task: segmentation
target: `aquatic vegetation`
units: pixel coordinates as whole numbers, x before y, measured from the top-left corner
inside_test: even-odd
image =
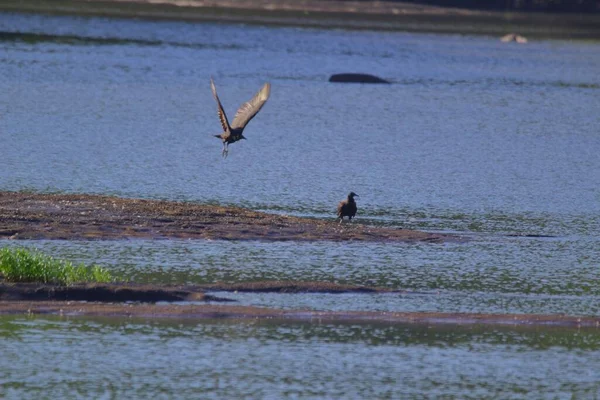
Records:
[[[95,265],[87,266],[83,264],[75,265],[69,261],[56,259],[52,257],[36,251],[23,248],[2,248],[0,251],[0,275],[4,280],[12,282],[29,282],[52,283],[68,285],[81,282],[112,282],[113,278],[108,270]]]

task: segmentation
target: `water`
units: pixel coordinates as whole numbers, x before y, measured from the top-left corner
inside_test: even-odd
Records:
[[[597,316],[600,312],[600,289],[597,283],[597,268],[576,256],[563,251],[565,241],[557,239],[512,238],[501,238],[501,244],[491,244],[490,240],[440,245],[427,243],[415,245],[382,243],[378,244],[349,243],[340,246],[329,243],[184,241],[150,240],[116,241],[12,241],[5,244],[38,248],[47,253],[79,263],[95,262],[109,269],[116,275],[135,282],[164,283],[192,283],[241,282],[270,280],[321,281],[399,289],[402,293],[369,295],[361,294],[312,294],[218,293],[219,296],[238,300],[243,304],[292,309],[300,308],[317,310],[410,311],[559,314]],[[547,257],[548,252],[553,255],[556,264],[541,269],[532,260]],[[589,243],[570,246],[582,253],[588,251]]]
[[[360,194],[358,220],[369,224],[453,233],[468,240],[458,243],[437,244],[281,243],[193,241],[37,241],[16,243],[79,262],[98,263],[127,278],[147,282],[202,283],[282,279],[317,280],[380,286],[407,291],[392,295],[315,295],[223,294],[246,304],[283,308],[598,315],[600,250],[600,135],[600,44],[541,40],[521,45],[499,43],[498,38],[140,21],[0,14],[0,169],[0,190],[79,192],[236,205],[282,214],[332,218],[335,206],[350,190]],[[45,371],[38,344],[48,341],[58,354],[78,353],[83,342],[91,345],[79,379],[56,367],[40,381],[68,383],[68,390],[56,383],[51,398],[79,392],[83,398],[115,393],[117,398],[163,392],[192,398],[195,388],[218,397],[237,397],[244,386],[256,397],[399,397],[428,393],[458,397],[517,397],[535,393],[541,397],[598,396],[597,377],[580,373],[593,370],[598,344],[539,347],[546,334],[512,333],[529,338],[519,343],[481,340],[491,332],[468,336],[460,345],[407,344],[400,339],[386,339],[375,347],[372,339],[381,333],[378,327],[364,326],[355,342],[340,341],[333,330],[348,331],[345,326],[317,332],[319,327],[260,326],[242,339],[209,332],[244,331],[247,325],[218,323],[178,326],[141,320],[129,331],[126,322],[1,318],[3,326],[19,326],[20,335],[1,344],[12,350],[1,366],[22,364]],[[231,145],[229,159],[222,160],[216,107],[208,86],[212,75],[229,118],[268,80],[272,83],[272,97],[244,133],[249,140]],[[327,83],[328,75],[341,72],[370,72],[395,82],[391,85],[343,85]],[[35,396],[37,386],[20,370],[4,373],[13,397]],[[108,345],[129,361],[101,373],[93,371],[108,355],[95,349]],[[196,361],[186,374],[173,365],[183,361],[162,347],[171,345]],[[132,374],[148,345],[156,350],[138,382]],[[210,379],[198,380],[209,368],[199,359],[223,360]],[[234,376],[227,375],[230,360],[246,361]],[[441,343],[453,343],[463,333],[452,329]],[[165,363],[182,378],[158,373]],[[209,391],[216,378],[228,391]],[[129,376],[123,383],[112,379],[117,372]],[[358,379],[355,367],[374,379]],[[187,339],[165,339],[174,331]],[[580,334],[570,330],[563,335],[573,340]],[[292,329],[289,340],[279,330]],[[465,365],[461,374],[450,366]]]
[[[508,398],[597,398],[600,389],[599,332],[552,329],[436,328],[414,325],[286,324],[263,322],[206,322],[73,319],[48,318],[43,321],[21,317],[3,317],[0,321],[0,347],[4,356],[0,359],[0,379],[6,398],[163,398],[390,398],[448,398],[455,399]]]

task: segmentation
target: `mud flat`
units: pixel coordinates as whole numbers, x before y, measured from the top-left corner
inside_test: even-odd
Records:
[[[334,28],[475,34],[496,35],[501,36],[514,31],[529,37],[600,39],[600,13],[554,13],[485,11],[418,4],[408,2],[316,0],[105,0],[0,0],[0,11],[27,12],[54,14],[196,21],[226,22]]]
[[[83,284],[68,286],[32,283],[8,283],[0,281],[0,301],[12,302],[17,301],[76,301],[99,302],[145,302],[150,303],[161,302],[192,301],[232,301],[227,299],[207,295],[202,292],[200,288],[186,287],[131,284],[127,283],[121,284]]]
[[[333,294],[346,293],[406,293],[403,291],[395,291],[384,288],[339,284],[327,282],[279,281],[244,282],[238,283],[219,283],[200,285],[170,285],[123,283],[98,283],[76,284],[68,286],[54,284],[34,283],[14,283],[3,281],[0,276],[0,301],[77,301],[100,302],[141,302],[154,303],[158,302],[207,301],[230,302],[235,300],[213,296],[205,293],[212,291],[228,292],[315,293],[329,293]]]
[[[120,317],[200,320],[205,319],[266,320],[300,322],[326,322],[447,325],[550,326],[600,329],[600,317],[583,317],[558,315],[413,312],[341,311],[289,310],[236,305],[234,300],[209,294],[211,291],[228,292],[242,291],[247,292],[297,293],[329,293],[333,294],[348,293],[361,293],[366,296],[385,293],[392,295],[400,293],[406,295],[411,293],[380,288],[319,282],[266,281],[230,284],[220,283],[205,285],[155,285],[128,283],[96,284],[85,284],[66,286],[32,283],[9,283],[0,281],[0,315],[46,315]]]
[[[336,241],[371,241],[428,242],[438,243],[457,239],[451,236],[401,229],[375,227],[354,223],[339,224],[335,221],[268,214],[240,208],[177,202],[133,199],[94,195],[54,194],[36,194],[16,192],[0,192],[0,239],[61,239],[65,240],[142,238],[161,239],[207,239],[212,240],[313,241],[323,240]]]
[[[209,319],[264,320],[299,322],[338,323],[374,323],[399,324],[458,325],[546,326],[600,329],[600,317],[579,317],[559,315],[495,314],[416,312],[315,311],[311,310],[282,310],[247,306],[214,304],[199,304],[195,303],[185,304],[113,303],[65,301],[0,301],[0,315],[13,315],[17,314],[36,315],[86,316],[164,319],[189,319],[194,320]]]

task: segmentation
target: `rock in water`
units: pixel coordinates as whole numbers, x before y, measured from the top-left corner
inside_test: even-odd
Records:
[[[385,84],[389,84],[390,82],[386,80],[376,76],[368,74],[352,73],[342,73],[340,74],[334,74],[329,78],[329,82],[344,83],[358,83]]]

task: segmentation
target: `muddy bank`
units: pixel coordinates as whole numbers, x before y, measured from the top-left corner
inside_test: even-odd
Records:
[[[88,284],[64,286],[29,283],[12,283],[0,282],[0,315],[5,314],[84,316],[196,319],[262,319],[288,321],[368,323],[450,325],[473,325],[552,326],[600,328],[600,317],[578,317],[558,315],[494,314],[419,312],[337,311],[287,310],[235,305],[233,300],[206,294],[211,291],[294,293],[361,293],[369,294],[401,292],[382,288],[347,285],[323,282],[264,281],[231,284],[221,283],[206,285],[155,285],[124,283],[106,284]],[[191,302],[188,304],[178,304],[173,302]]]
[[[66,286],[50,284],[28,283],[15,283],[3,282],[0,278],[0,301],[78,301],[101,302],[148,302],[215,301],[226,302],[235,300],[209,295],[204,292],[217,291],[233,292],[308,293],[386,293],[394,291],[383,288],[339,284],[324,282],[261,281],[263,282],[220,283],[201,285],[158,285],[127,283],[111,283],[101,284],[95,283]]]
[[[90,316],[141,318],[165,318],[198,320],[208,319],[261,320],[328,323],[344,322],[351,323],[420,324],[435,325],[493,325],[516,326],[555,326],[579,328],[600,328],[600,317],[575,317],[559,315],[488,314],[417,312],[412,313],[400,312],[319,311],[303,310],[280,310],[246,306],[224,305],[219,304],[159,305],[140,303],[131,304],[87,303],[64,301],[33,302],[19,301],[0,301],[0,315],[12,315],[16,314],[35,315]]]
[[[101,302],[147,302],[151,303],[158,302],[197,301],[233,301],[202,293],[201,288],[127,284],[84,284],[68,286],[63,286],[47,284],[25,283],[0,283],[0,301],[78,301]]]
[[[66,240],[143,238],[162,239],[209,239],[213,240],[314,241],[318,240],[341,241],[375,241],[440,242],[454,239],[450,236],[400,229],[381,228],[352,223],[339,224],[333,220],[323,220],[276,215],[258,212],[242,208],[175,202],[119,198],[107,196],[89,195],[38,194],[11,192],[0,192],[0,239],[62,239]]]
[[[179,20],[190,21],[232,22],[255,24],[288,25],[327,28],[336,28],[474,34],[482,34],[500,36],[510,32],[516,32],[531,37],[566,38],[600,38],[600,13],[563,14],[486,11],[416,4],[406,2],[317,0],[256,0],[184,0],[52,0],[0,0],[0,11],[11,11],[55,14]]]

